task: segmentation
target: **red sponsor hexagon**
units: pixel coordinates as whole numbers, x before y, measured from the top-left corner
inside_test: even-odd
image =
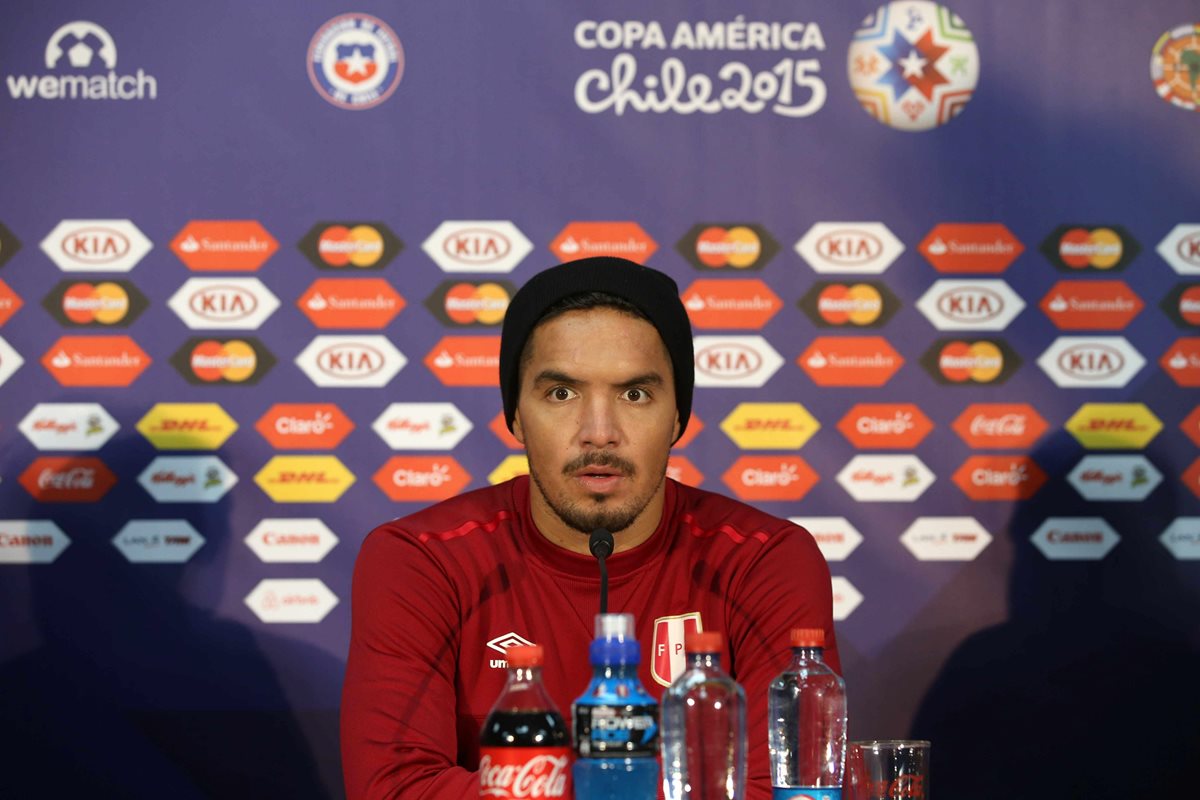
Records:
[[[431,349],[424,359],[424,363],[445,386],[472,386],[495,387],[499,385],[499,366],[500,336],[446,336]]]
[[[1195,443],[1197,447],[1200,447],[1200,406],[1198,404],[1180,424],[1181,430]]]
[[[687,457],[679,455],[671,455],[668,460],[667,469],[667,477],[690,486],[698,487],[703,483],[704,475],[699,470]]]
[[[1200,458],[1197,458],[1181,476],[1182,482],[1200,499]]]
[[[797,359],[797,363],[818,386],[884,386],[904,363],[904,359],[884,337],[847,337],[823,336],[815,339]]]
[[[993,456],[976,455],[968,458],[952,477],[953,482],[971,499],[983,501],[1026,500],[1033,496],[1046,481],[1047,475],[1032,458],[1023,455]]]
[[[700,279],[693,282],[681,295],[681,299],[694,326],[703,329],[761,329],[783,306],[781,299],[761,279]]]
[[[275,448],[281,450],[328,450],[336,448],[356,426],[334,403],[306,403],[300,404],[276,403],[255,423],[256,430]]]
[[[63,336],[42,356],[41,363],[61,385],[94,387],[129,386],[153,361],[130,336]]]
[[[1048,291],[1038,305],[1058,328],[1065,330],[1123,330],[1145,306],[1140,297],[1129,288],[1125,282],[1117,280],[1087,281],[1083,280],[1060,280]]]
[[[258,270],[278,249],[278,241],[256,220],[192,220],[170,242],[170,249],[193,271],[214,271],[247,272]]]
[[[117,482],[117,478],[101,460],[95,457],[61,456],[59,457],[39,457],[19,476],[19,482],[36,501],[47,503],[83,503],[99,501]]]
[[[562,262],[595,256],[618,256],[643,264],[657,250],[657,244],[636,222],[624,221],[581,222],[575,221],[568,224],[548,246]]]
[[[912,450],[934,429],[934,423],[913,403],[892,403],[874,404],[860,403],[851,408],[837,424],[839,430],[857,449],[893,449]]]
[[[514,450],[524,450],[524,446],[518,441],[508,429],[503,411],[501,411],[489,422],[489,428],[498,439],[508,448]]]
[[[802,499],[820,479],[803,458],[793,455],[747,455],[739,458],[722,476],[723,481],[740,499],[752,501],[794,501]]]
[[[7,283],[0,279],[0,326],[3,326],[15,312],[22,307],[23,303],[22,299],[9,287]]]
[[[1002,223],[943,223],[934,227],[917,248],[937,271],[945,273],[1002,273],[1023,251],[1023,245]]]
[[[680,439],[672,445],[672,449],[682,449],[687,447],[705,427],[699,417],[692,413],[689,418],[688,424]]]
[[[952,428],[968,446],[977,449],[1029,449],[1048,429],[1048,424],[1030,404],[976,403],[967,407],[952,423]]]
[[[392,500],[399,502],[438,501],[452,497],[469,484],[471,476],[452,456],[393,456],[373,476],[374,483]]]
[[[319,329],[381,329],[387,326],[405,306],[404,298],[383,278],[322,278],[313,282],[308,289],[297,301],[297,306]]]
[[[1164,371],[1181,387],[1200,387],[1200,337],[1181,337],[1166,350],[1159,362]]]

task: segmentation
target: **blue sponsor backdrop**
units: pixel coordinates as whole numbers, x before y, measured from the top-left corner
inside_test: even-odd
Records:
[[[847,52],[874,3],[369,4],[350,9],[326,2],[53,4],[8,15],[0,39],[0,152],[5,183],[0,218],[6,228],[0,278],[24,303],[0,328],[0,336],[25,361],[0,387],[0,514],[9,537],[22,535],[12,520],[52,520],[71,542],[52,564],[0,563],[0,796],[340,797],[336,715],[348,633],[350,577],[359,542],[374,525],[422,505],[391,502],[370,478],[394,453],[370,426],[391,402],[453,402],[474,426],[453,453],[477,487],[511,451],[487,428],[501,406],[496,390],[445,386],[423,362],[444,335],[491,336],[487,329],[451,330],[424,303],[449,276],[420,246],[446,220],[512,221],[534,247],[510,274],[465,273],[462,277],[520,282],[558,259],[547,247],[571,221],[633,220],[658,244],[648,261],[687,287],[694,279],[762,278],[784,303],[761,331],[697,331],[764,336],[785,361],[762,388],[699,388],[695,408],[705,430],[683,451],[714,490],[741,451],[718,425],[741,402],[801,402],[822,427],[798,452],[821,477],[801,502],[761,502],[779,516],[845,516],[864,542],[831,570],[863,596],[837,628],[851,700],[851,737],[932,737],[938,796],[1106,796],[1175,783],[1195,757],[1200,586],[1196,524],[1183,522],[1170,550],[1159,537],[1176,518],[1199,517],[1196,426],[1180,431],[1198,397],[1158,363],[1179,338],[1198,335],[1160,308],[1160,300],[1200,274],[1177,272],[1155,249],[1179,225],[1200,224],[1197,113],[1159,98],[1151,77],[1151,54],[1163,33],[1198,22],[1195,3],[1167,0],[1138,3],[957,0],[950,6],[973,35],[975,58],[958,23],[918,3],[898,4],[866,25],[892,44],[861,71],[876,112],[901,121],[923,99],[952,108],[979,79],[961,115],[927,131],[900,131],[866,115],[847,78]],[[293,361],[319,331],[295,304],[314,280],[343,274],[317,269],[297,245],[319,221],[382,221],[404,244],[386,266],[360,275],[386,279],[407,304],[381,331],[409,360],[397,377],[381,388],[319,388]],[[195,385],[172,367],[172,356],[195,335],[166,303],[189,277],[257,277],[282,303],[257,331],[214,330],[212,338],[256,337],[277,361],[255,385]],[[816,282],[856,277],[818,273],[793,246],[817,222],[883,223],[905,248],[879,279],[902,304],[882,328],[820,329],[796,304]],[[240,480],[216,503],[157,504],[136,478],[160,454],[135,426],[159,402],[218,402],[240,428],[215,452]],[[332,452],[358,479],[335,503],[273,503],[252,478],[278,452],[253,425],[275,403],[336,403],[357,427]],[[855,502],[834,477],[858,452],[836,423],[858,402],[918,404],[936,427],[913,451],[937,478],[915,502]],[[1086,502],[1065,477],[1088,452],[1063,426],[1084,402],[1147,404],[1163,431],[1141,450],[1163,480],[1142,502]],[[1049,430],[1026,450],[1049,478],[1028,501],[972,501],[950,478],[974,452],[950,427],[970,403],[1031,403]],[[131,220],[154,245],[130,272],[64,273],[38,245],[62,220]],[[1002,278],[1027,304],[1005,331],[940,332],[914,305],[936,279]],[[40,361],[62,335],[130,335],[154,362],[130,387],[63,387]],[[817,335],[883,335],[906,362],[883,388],[819,387],[795,361]],[[193,272],[168,246],[190,220],[257,220],[280,245],[256,272]],[[1122,388],[1059,388],[1036,361],[1059,335],[1122,336],[1147,362]],[[1060,331],[1037,304],[1060,279],[1123,280],[1146,306],[1123,331]],[[936,224],[1003,223],[1025,247],[1003,274],[939,274],[917,248]],[[41,303],[63,279],[131,281],[149,304],[127,328],[71,330]],[[37,403],[100,403],[121,428],[98,452],[41,452],[17,427]],[[1001,385],[945,386],[919,365],[927,348],[943,337],[1002,338],[1022,363]],[[697,269],[674,246],[699,222],[760,225],[781,247],[762,270]],[[118,480],[98,502],[37,502],[19,480],[38,457],[97,455]],[[310,79],[304,61],[317,31],[352,10],[386,22],[403,47],[403,68],[349,46],[324,64],[338,78]],[[1038,248],[1061,226],[1120,227],[1139,247],[1123,269],[1066,274]],[[321,518],[340,541],[319,563],[263,563],[243,541],[262,518]],[[186,519],[206,541],[186,564],[133,564],[110,542],[132,520]],[[318,623],[265,623],[245,601],[262,579],[319,579],[340,602]],[[899,538],[917,517],[973,517],[994,539],[974,560],[918,560]],[[1102,517],[1121,539],[1102,560],[1050,560],[1029,539],[1049,517]],[[1195,41],[1183,37],[1168,70],[1198,72]],[[76,28],[49,53],[57,31],[79,19],[103,29]],[[623,105],[611,96],[622,74],[631,80]],[[692,79],[674,100],[664,99],[680,76]],[[723,96],[746,77],[750,94]]]

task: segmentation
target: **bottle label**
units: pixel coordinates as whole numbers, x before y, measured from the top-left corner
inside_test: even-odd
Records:
[[[480,758],[480,797],[495,800],[522,800],[536,798],[568,798],[572,796],[570,777],[570,747],[541,748],[521,747],[482,747]]]
[[[843,791],[839,788],[825,787],[772,787],[772,800],[841,800]]]
[[[578,755],[583,758],[652,757],[658,755],[658,705],[585,705],[581,703],[575,706],[575,734]]]

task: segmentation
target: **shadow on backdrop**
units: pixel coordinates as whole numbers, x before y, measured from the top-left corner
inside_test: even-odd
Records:
[[[1195,795],[1195,771],[1200,760],[1200,593],[1194,581],[1185,580],[1188,563],[1177,561],[1158,539],[1178,511],[1178,468],[1150,450],[1146,457],[1163,473],[1163,481],[1144,502],[1086,503],[1064,479],[1051,479],[1034,498],[1018,505],[1006,532],[1013,538],[1014,559],[1009,591],[1010,618],[1005,623],[974,633],[951,655],[925,697],[913,722],[912,736],[932,740],[931,782],[938,796],[957,800],[1185,797]],[[1051,561],[1029,539],[1047,517],[1102,516],[1122,538],[1101,561]],[[1063,430],[1041,442],[1032,456],[1051,475],[1066,475],[1080,457],[1078,444]]]
[[[291,663],[341,671],[330,656],[312,647],[246,627],[211,613],[221,596],[229,553],[245,546],[230,537],[229,503],[157,505],[136,482],[136,476],[157,454],[145,441],[125,436],[105,445],[101,456],[120,481],[99,503],[45,505],[35,502],[11,480],[6,487],[5,518],[54,520],[72,542],[53,564],[2,568],[26,570],[24,583],[11,571],[0,595],[33,612],[3,621],[9,639],[0,668],[0,797],[193,798],[319,798],[342,797],[335,712],[302,714],[292,710],[280,677]],[[130,519],[187,519],[207,541],[186,564],[133,564],[110,541]],[[31,459],[5,465],[5,474],[16,476]],[[14,653],[13,640],[29,643]],[[13,596],[25,585],[28,597]]]

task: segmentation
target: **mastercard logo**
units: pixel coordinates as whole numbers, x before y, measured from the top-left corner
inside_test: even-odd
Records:
[[[881,283],[872,281],[851,283],[822,281],[815,284],[798,303],[799,308],[819,327],[880,327],[890,320],[899,307],[899,300]]]
[[[702,270],[724,269],[741,270],[761,269],[778,251],[780,246],[763,227],[751,223],[703,223],[693,226],[677,244],[677,251],[695,267]]]
[[[1123,269],[1136,256],[1140,249],[1138,243],[1120,226],[1096,226],[1064,225],[1055,229],[1042,244],[1041,250],[1046,257],[1061,270],[1075,272],[1088,270],[1105,272]]]
[[[425,305],[432,314],[445,324],[460,327],[493,327],[501,324],[512,296],[516,288],[510,283],[502,281],[448,281],[442,283],[426,300]]]
[[[62,281],[44,299],[43,306],[62,324],[73,327],[123,327],[129,325],[149,305],[146,299],[129,281]]]
[[[338,222],[318,222],[298,244],[299,248],[317,268],[347,271],[361,269],[382,269],[402,249],[403,244],[387,226],[378,222]]]
[[[921,359],[923,366],[939,383],[953,385],[999,384],[1007,380],[1019,365],[1020,359],[1004,341],[993,339],[972,340],[944,339],[934,344]]]
[[[252,385],[258,382],[275,363],[274,356],[255,339],[194,338],[187,341],[172,357],[171,362],[189,383],[200,385]]]

